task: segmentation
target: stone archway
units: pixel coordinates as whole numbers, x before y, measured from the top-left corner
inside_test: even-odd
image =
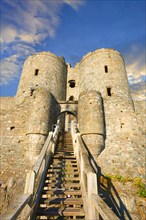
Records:
[[[64,123],[63,130],[68,131],[70,131],[71,121],[77,121],[77,117],[76,113],[68,110],[66,110],[61,112],[58,114],[58,115],[57,119],[61,119],[62,123],[63,125]]]
[[[76,113],[72,111],[68,110],[63,110],[65,111],[60,112],[57,117],[58,119],[59,117],[59,116],[66,113],[72,115],[76,118],[77,118]]]

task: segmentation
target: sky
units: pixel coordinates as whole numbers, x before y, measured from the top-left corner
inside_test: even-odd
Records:
[[[15,96],[24,62],[27,57],[32,54],[43,51],[50,51],[59,56],[63,56],[68,64],[69,63],[73,66],[82,59],[84,55],[91,51],[102,48],[113,48],[119,51],[125,60],[129,83],[133,99],[139,100],[143,100],[145,96],[146,68],[145,64],[146,58],[146,4],[146,0],[61,0],[0,0],[0,12],[1,16],[0,31],[1,52],[0,65],[0,76],[1,96]]]

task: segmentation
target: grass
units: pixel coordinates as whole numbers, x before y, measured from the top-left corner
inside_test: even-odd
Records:
[[[137,188],[137,195],[140,197],[146,198],[146,186],[141,178],[139,177],[131,178],[133,177],[124,177],[120,175],[112,175],[106,174],[103,179],[103,177],[102,176],[101,182],[106,184],[106,186],[108,182],[109,184],[112,180],[114,181],[118,181],[124,184],[126,184],[128,182],[132,182],[132,185]]]

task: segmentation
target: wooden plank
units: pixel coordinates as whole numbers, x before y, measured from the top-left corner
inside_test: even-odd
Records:
[[[64,172],[62,173],[67,172],[79,172],[78,168],[76,167],[77,168],[73,167],[63,167],[59,168],[54,168],[50,169],[50,167],[48,170],[49,174],[51,172],[56,172],[54,173],[59,172]]]
[[[78,170],[74,171],[76,170],[66,169],[65,170],[61,170],[59,171],[55,170],[51,171],[49,169],[48,174],[54,174],[57,175],[55,174],[69,175],[74,175],[79,174],[79,171]]]
[[[39,156],[34,166],[33,171],[37,174],[38,173],[44,158],[44,154],[45,155],[48,148],[51,148],[51,142],[53,134],[53,132],[49,132],[49,134],[43,147],[40,154],[39,155]]]
[[[76,160],[76,157],[72,156],[68,156],[62,155],[64,156],[59,155],[61,156],[57,155],[59,156],[54,156],[53,159],[64,159],[68,160],[66,159]]]
[[[94,194],[92,194],[93,200],[94,200],[94,204],[96,208],[96,209],[101,216],[104,220],[112,220],[110,219],[115,220],[119,220],[119,219],[115,214],[108,206],[98,195]]]
[[[61,187],[70,188],[80,188],[81,187],[80,183],[71,183],[73,182],[64,183],[64,180],[63,182],[53,183],[48,183],[46,184],[48,185],[44,186],[44,190],[47,190],[51,187],[55,187],[53,188],[58,187],[63,188]]]
[[[30,200],[32,195],[28,194],[25,194],[21,195],[15,203],[16,204],[11,207],[10,208],[7,212],[7,213],[0,216],[0,219],[3,220],[16,220],[18,216],[19,214],[20,216],[21,211],[22,211],[26,204],[28,204],[29,200]]]
[[[48,199],[43,199],[43,203],[47,205],[56,204],[61,204],[59,203],[66,205],[83,205],[83,201],[82,198],[58,198],[54,197],[53,199],[52,197]]]
[[[60,166],[54,165],[53,164],[48,168],[51,169],[62,169],[66,167],[67,168],[71,168],[69,169],[73,168],[77,168],[77,165],[75,164],[76,165],[72,164],[67,165],[67,164],[62,166],[58,165]]]
[[[46,193],[48,195],[53,195],[53,194],[57,195],[62,194],[70,196],[71,195],[82,195],[82,192],[79,190],[61,190],[57,189],[55,190],[51,190],[47,191],[43,190],[43,193]]]
[[[57,176],[54,177],[54,176],[50,177],[49,176],[49,180],[57,180],[55,181],[60,180],[62,179],[66,181],[72,180],[73,181],[78,181],[76,180],[80,181],[80,177],[67,177],[61,176],[63,177]]]
[[[24,194],[33,194],[34,190],[35,177],[35,173],[33,171],[29,171],[27,174],[26,181],[25,185]]]
[[[56,163],[56,165],[60,164],[64,164],[62,163],[67,164],[73,164],[71,163],[76,164],[77,164],[77,161],[75,160],[64,160],[62,161],[58,159],[54,159],[53,162],[54,166]]]
[[[41,208],[39,209],[38,214],[40,216],[46,216],[44,215],[49,216],[84,216],[84,211],[80,208],[65,208],[65,209],[63,208],[61,209],[57,207],[51,207],[53,208],[49,208],[45,210],[46,209]]]

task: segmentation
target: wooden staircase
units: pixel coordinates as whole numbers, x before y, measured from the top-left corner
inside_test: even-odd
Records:
[[[82,194],[81,190],[79,172],[76,159],[74,155],[73,150],[72,142],[70,133],[65,133],[62,135],[60,135],[56,149],[55,153],[50,166],[49,166],[44,185],[38,210],[36,219],[55,219],[59,220],[68,219],[85,219],[85,216],[83,206]]]

